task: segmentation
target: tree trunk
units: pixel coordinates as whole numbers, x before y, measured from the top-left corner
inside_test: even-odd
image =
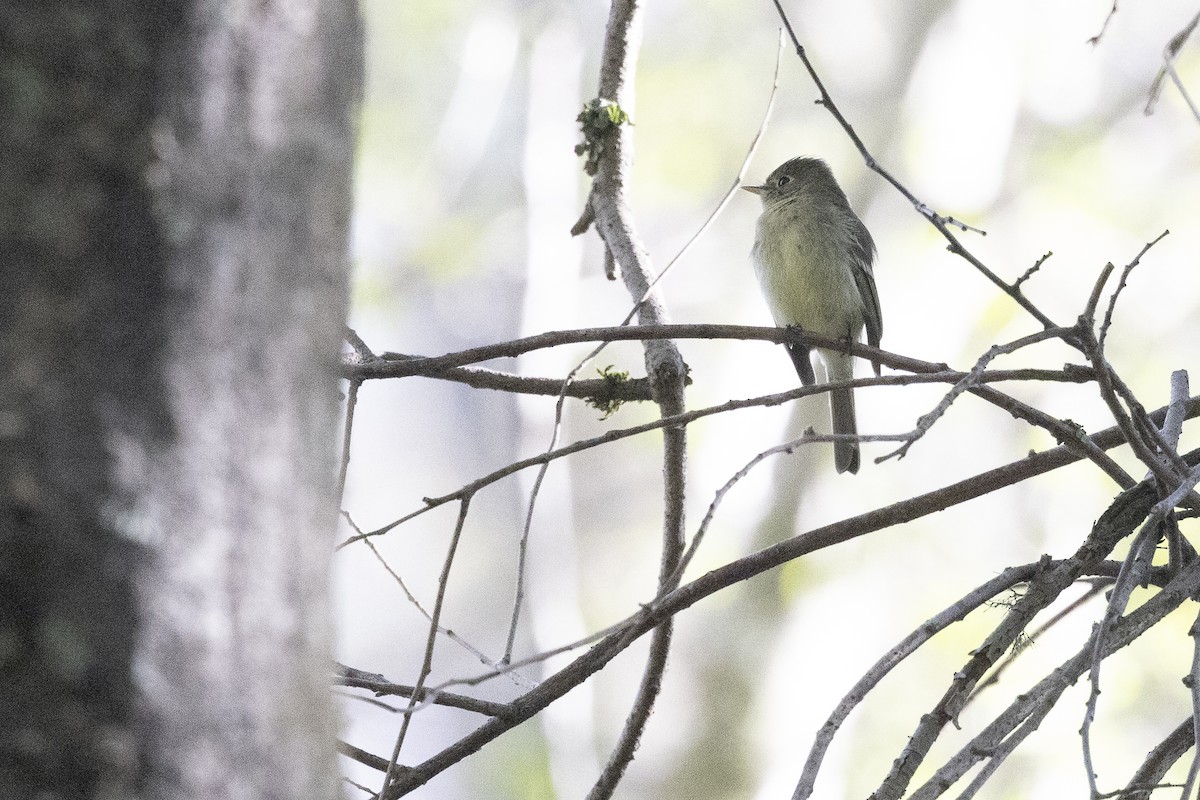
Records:
[[[0,13],[0,645],[0,797],[200,797],[335,797],[334,716],[328,693],[330,635],[326,576],[337,502],[334,496],[338,345],[346,300],[353,120],[360,84],[361,37],[354,2],[125,2],[6,4]]]

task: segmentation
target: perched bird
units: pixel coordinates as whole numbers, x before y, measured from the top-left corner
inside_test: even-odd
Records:
[[[872,268],[876,250],[871,234],[854,212],[827,164],[818,158],[797,157],[776,168],[762,185],[741,187],[760,196],[764,209],[758,219],[752,258],[759,283],[777,326],[791,327],[832,338],[856,341],[865,327],[868,344],[878,347],[882,333],[882,318]],[[834,434],[857,434],[853,390],[842,388],[829,392],[832,427]],[[829,383],[853,379],[853,359],[847,352],[820,348]],[[838,441],[834,445],[836,471],[856,473],[860,463],[858,442]],[[816,384],[809,347],[789,343],[788,351],[804,386]]]

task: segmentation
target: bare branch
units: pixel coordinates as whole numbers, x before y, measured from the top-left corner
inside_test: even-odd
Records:
[[[1026,297],[1015,284],[1011,285],[1004,281],[966,248],[950,229],[950,225],[961,225],[951,218],[939,215],[920,200],[878,163],[833,101],[799,41],[779,0],[772,0],[801,61],[819,92],[820,98],[817,102],[828,110],[847,134],[862,157],[867,167],[881,176],[906,198],[920,214],[928,220],[948,242],[947,249],[965,260],[997,287],[1016,302],[1046,328],[1059,327]]]
[[[342,435],[342,445],[336,487],[336,496],[339,507],[343,504],[346,480],[351,454],[351,439],[359,389],[361,385],[361,381],[357,379],[349,379],[347,388]]]
[[[1177,487],[1186,481],[1189,470],[1172,447],[1163,438],[1157,426],[1149,421],[1141,404],[1105,359],[1092,331],[1082,325],[1078,339],[1097,372],[1099,389],[1117,424],[1122,430],[1135,454],[1157,478],[1164,489]],[[1185,499],[1190,508],[1200,508],[1200,498],[1189,490]],[[1118,394],[1126,401],[1128,412],[1122,406]]]
[[[807,800],[813,793],[818,772],[828,748],[837,732],[850,714],[886,675],[940,631],[959,621],[992,598],[1018,584],[1026,582],[1053,565],[1048,556],[1040,561],[1018,567],[1011,567],[973,591],[927,621],[888,651],[886,655],[874,664],[844,697],[818,732],[793,795],[793,800]]]
[[[1170,380],[1170,403],[1168,407],[1168,412],[1161,429],[1163,437],[1173,449],[1177,449],[1179,440],[1182,434],[1182,424],[1186,416],[1186,412],[1189,401],[1190,390],[1187,370],[1177,370],[1172,372]]]
[[[1150,556],[1160,537],[1160,520],[1148,511],[1148,517],[1130,548],[1111,591],[1104,616],[1094,628],[1092,654],[1089,672],[1090,691],[1080,732],[1083,760],[1092,797],[1100,794],[1096,782],[1097,777],[1092,757],[1090,732],[1100,694],[1100,676],[1101,664],[1106,652],[1107,633],[1115,622],[1124,612],[1133,590],[1139,582],[1135,565],[1142,561],[1148,566]]]
[[[1193,717],[1193,744],[1200,742],[1200,617],[1198,617],[1188,631],[1193,640],[1193,658],[1190,672],[1185,681],[1189,688],[1191,694]],[[1181,797],[1187,800],[1193,796],[1193,790],[1196,784],[1197,776],[1200,771],[1200,747],[1197,747],[1186,780]]]
[[[815,441],[821,438],[832,440],[836,437],[815,437],[807,434],[801,438],[770,448],[758,454],[739,470],[716,492],[713,500],[710,504],[703,519],[686,552],[677,566],[671,581],[672,586],[677,584],[700,546],[721,502],[731,489],[742,479],[747,476],[754,467],[771,456],[783,453],[791,454],[801,444],[807,441]]]
[[[1053,251],[1049,251],[1037,259],[1035,263],[1013,282],[1013,289],[1019,289],[1022,283],[1030,279],[1053,254]]]
[[[1124,789],[1116,794],[1125,800],[1149,800],[1152,792],[1160,786],[1160,782],[1167,772],[1195,743],[1195,716],[1182,722],[1150,752]]]
[[[339,740],[337,744],[338,752],[358,762],[382,772],[389,768],[387,759],[377,756],[343,741]],[[374,796],[378,796],[373,792],[358,784],[353,784],[358,788],[362,789]]]
[[[487,716],[505,717],[508,713],[508,704],[482,700],[458,694],[389,682],[381,675],[366,672],[342,665],[337,665],[337,672],[334,679],[334,684],[368,690],[379,696],[386,695],[402,697],[414,697],[419,701],[469,711]]]
[[[644,341],[667,339],[734,339],[757,340],[779,343],[797,342],[814,347],[828,347],[838,341],[812,334],[774,327],[701,324],[647,324],[632,327],[622,326],[549,332],[433,357],[412,356],[386,352],[377,360],[364,363],[352,362],[342,364],[343,377],[366,380],[415,376],[439,377],[447,369],[499,358],[516,357],[525,353],[547,348],[589,342]],[[843,350],[865,358],[875,356],[875,348],[853,342],[848,349],[841,343]],[[903,356],[898,364],[883,363],[904,370]]]
[[[370,539],[364,537],[362,540],[379,563],[398,585],[408,601],[430,624],[435,626],[438,633],[454,642],[471,654],[483,664],[493,669],[498,669],[502,664],[491,659],[481,650],[464,639],[453,631],[438,624],[413,594],[402,577],[383,556]],[[518,674],[513,674],[514,682],[524,686],[533,686],[532,681]],[[343,512],[344,516],[361,535],[361,531],[349,516]]]
[[[1098,45],[1118,10],[1118,4],[1117,0],[1113,0],[1112,5],[1103,22],[1099,32],[1094,36],[1088,39],[1088,43],[1094,46]]]
[[[440,618],[448,585],[450,572],[470,505],[470,496],[461,500],[459,513],[455,528],[450,541],[438,585],[438,590],[431,618],[425,649],[423,662],[408,707],[409,713],[405,714],[379,793],[380,797],[388,797],[388,790],[398,778],[398,760],[412,716],[411,711],[421,696],[424,683],[431,671]]]
[[[978,384],[988,365],[997,357],[1015,352],[1024,347],[1039,343],[1048,339],[1060,339],[1070,333],[1072,329],[1049,329],[1019,339],[1004,345],[995,345],[979,358],[970,372],[961,380],[955,384],[934,409],[920,418],[912,435],[901,447],[877,459],[877,463],[893,458],[903,458],[913,444],[925,435],[945,413],[957,398]]]
[[[337,482],[336,496],[340,507],[343,501],[345,485],[351,453],[350,449],[354,418],[361,379],[354,377],[349,377],[343,423],[341,456]],[[363,363],[376,360],[376,356],[356,332],[348,326],[344,326],[343,337],[351,347],[354,353],[351,359],[354,363]]]
[[[396,527],[441,505],[458,500],[523,469],[614,441],[672,425],[687,424],[706,416],[744,408],[776,405],[795,399],[821,393],[842,386],[904,385],[921,382],[958,382],[964,374],[953,372],[899,377],[870,378],[813,387],[800,387],[786,392],[722,404],[614,431],[510,464],[445,495],[424,500],[425,506],[375,530],[350,536],[336,547],[340,549],[363,539],[383,535]],[[1102,452],[1124,442],[1119,425],[1089,436],[1080,429],[1052,418],[984,385],[971,391],[1017,416],[1045,428],[1055,435],[1064,445],[1008,465],[1016,471],[1012,483],[1084,458],[1090,459],[1124,489],[1136,482]],[[1200,397],[1196,397],[1189,406],[1188,419],[1200,413]],[[1053,465],[1041,468],[1038,456],[1050,458]],[[1155,411],[1151,418],[1160,419],[1166,414],[1166,408]],[[1032,472],[1024,473],[1024,467],[1032,467]]]
[[[405,770],[396,783],[392,797],[417,787],[511,728],[529,718],[596,672],[632,643],[666,619],[716,592],[818,550],[938,511],[989,492],[1013,480],[1021,480],[1076,459],[1064,448],[1060,448],[981,474],[936,491],[803,533],[716,569],[644,605],[638,613],[618,625],[586,653],[511,704],[511,715],[505,719],[494,718],[446,749],[417,766]],[[1101,518],[1084,548],[1065,563],[1099,566],[1107,540],[1120,537],[1122,526],[1136,526],[1155,497],[1151,486],[1144,484],[1122,494]],[[1099,446],[1111,446],[1120,435],[1115,429],[1095,436]],[[1143,611],[1145,605],[1127,619],[1120,622],[1109,642],[1120,641],[1129,620]],[[1178,576],[1159,596],[1171,589],[1178,603]],[[1074,569],[1060,565],[1046,574],[1056,576]],[[1186,457],[1193,462],[1200,462],[1200,451],[1193,451]],[[1200,569],[1198,560],[1185,570],[1190,575]],[[1094,542],[1101,530],[1105,543]],[[486,675],[469,682],[478,683],[490,677]],[[1034,471],[1025,471],[1032,463]]]
[[[1003,741],[1028,720],[1035,718],[1046,705],[1055,703],[1065,690],[1077,681],[1091,662],[1095,634],[1083,648],[1040,681],[1030,690],[1019,695],[1010,705],[916,791],[911,794],[912,800],[931,800],[939,796],[976,764],[991,757],[1002,745]],[[1127,646],[1163,619],[1200,588],[1200,563],[1192,562],[1151,599],[1112,626],[1103,653],[1105,658]],[[1138,487],[1144,496],[1153,497],[1147,483]],[[877,793],[878,800],[897,795]]]
[[[1038,728],[1041,722],[1054,707],[1054,702],[1049,700],[1034,707],[1021,724],[1001,741],[995,747],[988,755],[987,762],[973,778],[967,788],[958,796],[957,800],[971,800],[1005,761],[1025,739]]]
[[[653,272],[648,253],[637,232],[627,194],[633,160],[633,140],[630,125],[618,125],[609,135],[598,157],[598,167],[587,202],[599,233],[612,257],[620,266],[625,285],[637,306],[640,325],[661,325],[668,322],[666,309],[652,283]],[[638,0],[612,0],[601,59],[598,98],[612,102],[629,114],[634,106],[634,78],[642,29],[642,11]],[[614,752],[589,796],[592,800],[610,796],[632,756],[660,687],[671,635],[671,625],[664,625],[655,632],[641,686]],[[679,425],[663,428],[664,519],[659,587],[672,574],[682,552],[685,484],[686,427]],[[644,340],[646,372],[663,418],[684,412],[685,367],[679,351],[671,340]]]
[[[1034,630],[1023,636],[1026,643],[1033,644],[1046,632],[1074,612],[1084,607],[1086,603],[1112,585],[1113,579],[1125,563],[1105,562],[1105,565],[1116,565],[1112,578],[1098,578],[1087,582],[1088,590],[1083,594]],[[988,676],[978,684],[967,701],[968,706],[983,691],[998,682],[1006,670],[1027,648],[1023,643],[1013,648]],[[1161,570],[1157,580],[1160,585],[1166,582],[1165,570]]]
[[[1083,544],[1073,556],[1034,578],[1025,594],[1015,602],[1003,620],[973,653],[967,663],[955,673],[948,688],[931,712],[924,714],[888,775],[874,794],[878,800],[891,800],[903,796],[912,777],[929,752],[945,725],[955,720],[978,682],[1003,656],[1034,617],[1080,577],[1089,566],[1099,562],[1144,519],[1155,499],[1152,485],[1143,483],[1122,493],[1097,522]],[[941,793],[936,787],[948,787],[966,765],[975,763],[982,755],[969,754],[961,759],[951,761],[913,797],[929,798]],[[1031,693],[1022,697],[1021,711],[1008,717],[1005,730],[1010,731],[1040,705],[1043,699]],[[993,732],[984,740],[987,750],[994,748],[1002,738]]]
[[[1174,68],[1175,63],[1183,46],[1200,23],[1200,12],[1198,12],[1186,25],[1169,40],[1163,51],[1163,65],[1152,83],[1144,112],[1145,116],[1152,114],[1162,91],[1165,77],[1170,76],[1194,115],[1200,121],[1200,112],[1183,86]]]
[[[656,285],[683,257],[717,219],[739,187],[765,130],[774,106],[782,57],[783,41],[781,32],[772,85],[766,111],[741,167],[731,186],[708,218],[677,254],[649,284],[644,295],[638,299],[620,326],[628,325]],[[531,493],[524,528],[520,539],[516,589],[512,616],[503,661],[510,662],[524,591],[525,563],[529,533],[536,499],[550,462],[546,461],[539,468]],[[569,393],[579,397],[575,375],[610,344],[605,340],[582,360],[559,386],[552,436],[547,452],[553,452],[561,429],[564,399]],[[645,394],[634,399],[653,399],[650,381],[636,380],[615,382],[606,380],[589,382],[600,383],[605,391],[615,387],[642,388]],[[625,398],[616,398],[610,390],[602,396],[586,395],[594,405],[613,407],[614,402]],[[588,221],[580,228],[583,218],[572,231],[576,235],[585,231],[591,221],[590,203],[585,217]]]
[[[1165,230],[1159,236],[1144,245],[1135,258],[1124,267],[1117,286],[1110,298],[1101,329],[1099,335],[1099,346],[1103,351],[1108,331],[1119,296],[1126,286],[1127,280],[1133,269],[1140,264],[1140,259],[1156,244],[1169,234],[1169,230]]]
[[[644,378],[632,378],[622,381],[599,378],[567,381],[563,378],[531,377],[482,368],[462,367],[452,367],[422,376],[450,381],[477,388],[517,394],[541,395],[555,397],[562,393],[569,397],[587,400],[595,404],[642,401],[652,400],[649,381]]]

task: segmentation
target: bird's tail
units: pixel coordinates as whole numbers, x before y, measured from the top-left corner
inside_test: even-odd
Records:
[[[853,389],[836,389],[829,392],[832,429],[834,434],[857,435],[857,429]],[[838,473],[848,472],[857,473],[860,463],[859,443],[850,441],[836,441],[834,445],[835,467]],[[826,363],[828,380],[833,383],[853,379],[853,359],[846,353],[824,352],[824,359]]]

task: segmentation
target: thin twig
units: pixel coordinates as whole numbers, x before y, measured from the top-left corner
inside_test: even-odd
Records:
[[[911,438],[905,441],[901,447],[876,459],[877,464],[892,458],[902,459],[907,453],[911,446],[924,436],[945,413],[959,396],[977,386],[988,365],[999,356],[1012,353],[1027,346],[1039,343],[1049,339],[1061,339],[1071,333],[1074,329],[1047,329],[1003,345],[995,345],[979,358],[974,366],[961,381],[957,382],[932,411],[919,418]]]
[[[1106,16],[1098,33],[1086,41],[1094,47],[1099,44],[1110,23],[1117,13],[1118,7],[1117,0],[1113,0],[1112,6]]]
[[[1117,301],[1119,296],[1126,286],[1127,280],[1133,269],[1140,264],[1140,259],[1156,244],[1169,234],[1169,230],[1165,230],[1159,236],[1144,245],[1137,255],[1123,269],[1117,286],[1110,297],[1109,302],[1100,331],[1098,339],[1101,350],[1103,351]]]
[[[1097,777],[1092,757],[1090,730],[1094,720],[1100,693],[1100,674],[1102,661],[1106,652],[1108,631],[1124,612],[1133,590],[1138,583],[1135,566],[1148,550],[1153,550],[1159,538],[1160,530],[1159,526],[1160,520],[1151,515],[1142,526],[1129,551],[1110,593],[1105,613],[1100,622],[1094,626],[1092,651],[1089,674],[1090,691],[1085,707],[1085,714],[1080,733],[1083,761],[1092,798],[1100,793],[1096,781]]]
[[[1165,66],[1167,73],[1176,87],[1195,119],[1200,123],[1200,109],[1194,101],[1178,74],[1172,61]]]
[[[1100,797],[1117,796],[1125,800],[1149,800],[1151,794],[1155,789],[1169,786],[1160,783],[1167,772],[1195,743],[1194,717],[1183,721],[1154,748],[1149,752],[1124,789]]]
[[[1163,51],[1163,64],[1152,83],[1144,111],[1145,116],[1152,114],[1159,98],[1164,84],[1164,79],[1169,75],[1180,90],[1194,115],[1200,116],[1190,97],[1183,88],[1181,82],[1175,72],[1174,65],[1183,46],[1200,23],[1200,12],[1198,12],[1186,25],[1169,40]]]
[[[338,752],[349,757],[358,762],[380,771],[386,770],[387,766],[387,759],[380,757],[356,747],[346,742],[339,740],[337,743]],[[378,796],[372,790],[371,792],[372,796]]]
[[[1081,318],[1090,322],[1094,320],[1097,307],[1100,300],[1103,289],[1115,267],[1111,261],[1106,263],[1094,282],[1093,287]]]
[[[712,225],[724,210],[743,184],[751,164],[773,113],[778,89],[784,42],[782,31],[780,30],[777,49],[776,59],[768,101],[760,124],[753,137],[743,161],[730,186],[709,216],[701,226],[651,282],[647,292],[653,289],[683,257]]]
[[[373,798],[378,798],[379,795],[375,793],[373,789],[369,789],[360,783],[356,783],[346,776],[342,776],[342,780],[345,781],[355,788],[360,790]]]
[[[359,388],[361,384],[360,380],[351,378],[348,382],[345,405],[341,454],[337,479],[335,495],[340,508],[344,503],[344,495],[346,482],[351,455],[351,438]]]
[[[1029,645],[1036,643],[1041,636],[1074,612],[1084,607],[1086,603],[1112,585],[1113,578],[1098,578],[1087,582],[1089,587],[1086,592],[1054,615],[1047,621],[1028,633],[1024,638]],[[981,692],[997,683],[1010,665],[1026,650],[1027,646],[1023,644],[1013,649],[973,691],[967,702],[968,706]],[[1118,567],[1123,567],[1125,562],[1121,562]]]
[[[483,664],[495,669],[507,662],[502,661],[498,662],[488,657],[484,652],[467,641],[453,631],[434,622],[432,615],[425,609],[409,589],[403,579],[384,557],[368,537],[361,540],[367,545],[373,555],[400,587],[408,600],[426,619],[431,624],[436,624],[438,633],[453,641],[472,655]],[[524,676],[517,673],[512,673],[513,682],[525,687],[534,686],[535,682]]]
[[[409,698],[415,697],[418,701],[431,703],[436,705],[468,711],[486,716],[505,716],[508,712],[508,704],[485,700],[443,691],[435,687],[420,689],[414,686],[394,683],[381,679],[358,677],[355,673],[360,672],[346,667],[343,673],[335,675],[334,683],[348,687],[368,690],[376,694]],[[406,713],[404,709],[394,709],[400,713]]]
[[[732,476],[715,494],[687,550],[676,568],[671,583],[677,584],[696,553],[721,503],[730,490],[741,480],[748,475],[755,466],[771,456],[783,453],[792,454],[800,445],[810,441],[816,441],[820,438],[826,438],[832,441],[835,437],[818,437],[807,434],[799,438],[770,448],[756,455]]]
[[[1156,462],[1164,468],[1165,472],[1159,472],[1151,469],[1162,481],[1166,475],[1164,488],[1168,488],[1188,474],[1188,467],[1180,457],[1175,448],[1164,436],[1159,426],[1149,420],[1144,407],[1130,388],[1109,364],[1107,371],[1098,372],[1099,384],[1102,389],[1110,387],[1114,394],[1124,402],[1129,411],[1130,420]],[[1200,497],[1189,495],[1188,503],[1190,507],[1200,508]]]
[[[449,544],[438,584],[438,589],[425,646],[423,662],[408,705],[409,712],[414,708],[422,694],[425,681],[432,670],[432,664],[441,615],[448,586],[450,572],[468,513],[471,497],[461,499],[458,518]],[[379,793],[380,797],[388,797],[389,788],[397,776],[398,760],[412,716],[410,713],[405,713],[398,736]]]
[[[722,590],[812,552],[931,514],[1078,458],[1062,447],[1048,453],[1032,456],[1013,464],[975,476],[936,491],[806,532],[711,571],[652,601],[568,665],[511,704],[512,716],[505,719],[495,718],[419,765],[406,769],[394,786],[395,795],[416,788],[517,725],[530,718],[600,670],[628,646],[669,617]],[[1148,505],[1154,501],[1155,494],[1145,484],[1121,497],[1127,505],[1135,498]],[[1200,568],[1200,559],[1182,570],[1159,596],[1178,587],[1182,576]],[[1114,508],[1100,518],[1110,526],[1114,524],[1113,515],[1121,516]],[[1200,463],[1200,450],[1187,454],[1188,463]],[[1101,447],[1107,443],[1104,434],[1097,434],[1096,441]],[[1118,633],[1123,636],[1128,626],[1122,619]],[[1144,517],[1144,511],[1135,506],[1130,513]],[[1150,601],[1127,619],[1131,620],[1154,601]],[[473,682],[480,683],[492,676],[483,675]],[[1169,598],[1182,602],[1176,591]]]
[[[377,357],[363,339],[353,329],[348,326],[344,326],[343,331],[344,338],[354,351],[356,360],[359,362],[373,361]]]
[[[904,795],[913,776],[932,748],[944,727],[955,721],[974,688],[1014,644],[1033,618],[1079,578],[1088,566],[1101,560],[1144,519],[1155,498],[1151,484],[1143,483],[1122,493],[1096,523],[1084,542],[1072,556],[1034,578],[1026,592],[1012,606],[1001,622],[972,653],[965,665],[955,672],[947,690],[931,711],[922,716],[904,749],[875,793],[876,800],[894,800]],[[1020,713],[1009,717],[1004,724],[1011,730],[1042,701],[1036,694],[1024,695]],[[946,774],[966,767],[962,761],[951,761],[939,770],[936,782],[931,780],[924,787],[949,786],[957,777]],[[924,788],[913,797],[932,797],[939,793],[933,788]],[[989,749],[1000,741],[993,736],[983,739]],[[967,760],[972,764],[982,755],[968,755]]]
[[[1193,743],[1200,743],[1200,616],[1198,616],[1189,630],[1189,634],[1193,639],[1193,656],[1191,668],[1188,678],[1185,682],[1188,686],[1191,694],[1193,717]],[[1188,800],[1192,797],[1198,774],[1200,770],[1200,747],[1197,747],[1181,795],[1181,800]]]
[[[1090,328],[1081,321],[1078,339],[1086,355],[1091,359],[1097,375],[1100,393],[1134,453],[1158,480],[1164,490],[1181,485],[1189,471],[1173,448],[1164,440],[1157,427],[1147,419],[1144,408],[1106,360]],[[1190,508],[1200,508],[1200,497],[1189,491],[1185,499]],[[1129,410],[1123,408],[1118,394],[1124,399]]]
[[[1131,782],[1127,787],[1109,792],[1099,794],[1094,800],[1104,800],[1108,798],[1118,798],[1122,800],[1147,800],[1155,790],[1173,788],[1182,788],[1184,784],[1163,783],[1149,784]]]
[[[1049,251],[1036,260],[1036,262],[1014,281],[1013,288],[1017,289],[1037,272],[1048,258],[1052,257],[1053,251]]]
[[[1094,639],[1090,638],[1083,648],[1040,681],[1031,689],[1017,696],[1011,704],[918,789],[910,795],[911,800],[932,800],[942,794],[979,762],[989,758],[1015,730],[1037,713],[1039,709],[1057,703],[1063,692],[1076,682],[1091,663]],[[1112,626],[1102,655],[1106,658],[1127,646],[1158,624],[1200,588],[1200,564],[1193,562],[1168,583],[1159,593]],[[875,795],[878,800],[891,800],[899,795],[880,791]],[[1152,492],[1143,491],[1148,499]]]
[[[524,602],[526,569],[528,545],[537,498],[551,462],[547,459],[539,466],[531,489],[521,534],[518,545],[518,554],[512,610],[502,663],[507,663],[511,660],[522,607]],[[583,368],[585,361],[575,367],[567,376],[557,397],[550,440],[545,452],[549,453],[555,450],[561,431],[564,406],[568,387],[579,370]]]
[[[347,378],[348,382],[342,437],[342,449],[336,487],[336,495],[339,508],[343,502],[345,486],[351,454],[351,438],[359,388],[362,382],[360,378],[352,376]],[[351,327],[345,326],[343,336],[353,350],[353,362],[359,364],[373,361],[377,358],[362,338]]]
[[[796,399],[828,391],[830,383],[815,387],[800,387],[783,392],[744,400],[736,400],[623,429],[614,430],[603,435],[571,444],[547,454],[541,454],[512,463],[445,495],[425,499],[423,507],[371,531],[351,536],[336,546],[341,549],[363,539],[383,535],[403,524],[437,507],[460,499],[521,470],[550,459],[560,458],[614,441],[677,424],[689,424],[703,417],[745,408],[777,405]],[[1053,468],[1085,458],[1091,460],[1124,489],[1136,482],[1102,452],[1124,442],[1120,426],[1088,436],[1080,429],[1073,428],[987,387],[976,387],[972,392],[1018,417],[1045,428],[1063,442],[1062,447],[1044,451],[1042,455],[1061,452],[1063,460]],[[920,375],[856,379],[836,386],[905,385],[928,382],[958,382],[965,373],[931,373]],[[1200,414],[1200,396],[1189,405],[1188,418]],[[1162,418],[1166,411],[1161,409],[1151,416]]]
[[[962,619],[998,594],[1027,581],[1053,565],[1047,556],[1038,562],[1010,568],[974,590],[924,623],[892,648],[864,674],[839,703],[818,732],[793,795],[793,800],[807,800],[813,793],[817,776],[825,755],[834,737],[849,715],[878,684],[883,678],[936,634]]]
[[[736,193],[742,182],[769,122],[775,103],[783,49],[783,40],[781,31],[768,103],[759,127],[732,185],[703,224],[650,283],[642,297],[638,299],[618,327],[626,326],[632,321],[642,302],[646,300],[655,287],[712,225]],[[537,495],[551,461],[546,461],[540,466],[531,491],[524,527],[520,541],[516,595],[503,661],[510,661],[523,596],[524,570],[528,537]],[[552,452],[556,446],[561,429],[564,399],[570,387],[576,385],[575,376],[607,347],[610,342],[601,343],[581,360],[562,382],[555,409],[552,437],[546,452]]]
[[[878,163],[833,101],[799,41],[779,0],[772,0],[800,59],[819,92],[820,98],[817,102],[828,110],[847,134],[862,157],[867,167],[881,176],[906,198],[921,215],[933,225],[948,243],[948,250],[964,259],[999,289],[1016,302],[1046,328],[1059,327],[1016,287],[1005,282],[981,261],[966,249],[950,229],[951,225],[959,224],[951,218],[938,214],[920,200]]]
[[[1094,333],[1094,314],[1100,289],[1113,267],[1109,263],[1095,285],[1085,313],[1079,319],[1074,343],[1091,362],[1096,372],[1100,393],[1118,425],[1123,431],[1136,455],[1158,479],[1164,489],[1178,485],[1188,471],[1173,447],[1163,436],[1157,427],[1148,421],[1143,406],[1105,358],[1103,344]],[[1165,232],[1145,245],[1125,271],[1131,270],[1149,248],[1162,239],[1169,231]],[[1200,497],[1190,491],[1186,500],[1191,508],[1200,508]],[[1106,323],[1110,320],[1118,289],[1109,305]],[[1121,399],[1125,401],[1128,412],[1121,405]]]

